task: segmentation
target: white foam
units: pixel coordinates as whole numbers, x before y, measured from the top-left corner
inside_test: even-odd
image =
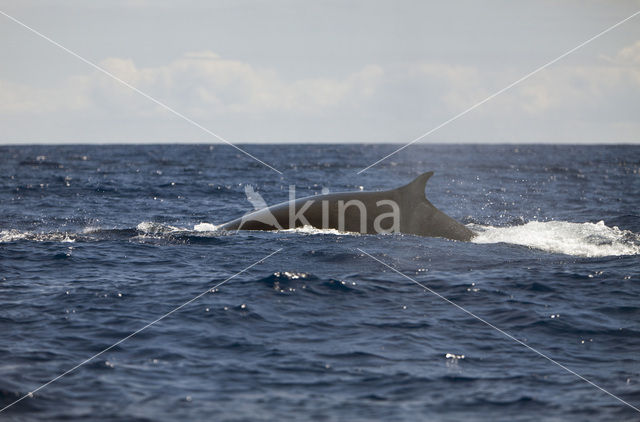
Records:
[[[294,229],[287,229],[277,230],[278,232],[285,233],[315,234],[347,235],[359,235],[359,233],[347,232],[340,231],[335,229],[319,229],[309,225],[305,225]],[[221,225],[216,225],[209,223],[200,223],[193,226],[193,231],[198,232],[215,232],[220,229]]]
[[[199,232],[213,232],[218,230],[219,226],[209,223],[201,223],[194,225],[194,226],[193,230]]]
[[[0,242],[10,242],[23,239],[27,237],[29,233],[25,232],[21,232],[17,230],[11,229],[13,230],[4,230],[0,231]]]
[[[150,222],[142,222],[137,225],[136,229],[142,237],[147,236],[153,237],[157,236],[168,235],[184,232],[188,232],[189,230],[185,228],[181,228],[173,226],[160,223]]]
[[[554,253],[585,257],[595,257],[633,255],[640,255],[640,235],[627,230],[622,230],[615,226],[609,227],[602,221],[595,223],[577,223],[562,221],[543,222],[533,221],[522,225],[507,227],[496,227],[471,224],[467,226],[478,234],[471,241],[478,244],[504,243],[519,245]],[[41,233],[11,229],[0,231],[0,243],[12,242],[21,240],[42,241],[73,242],[77,241],[77,234],[66,232]],[[141,222],[137,227],[140,237],[150,237],[189,232],[204,232],[209,233],[218,231],[220,226],[209,223],[198,223],[191,230],[154,222]],[[294,229],[281,230],[280,232],[310,235],[323,235],[358,236],[360,233],[345,232],[334,229],[320,229],[310,226],[304,226]],[[92,233],[97,228],[87,227],[81,232]]]
[[[69,243],[74,243],[76,240],[73,238],[67,233],[65,233],[64,236],[65,237],[61,239],[60,242]],[[56,238],[55,240],[57,240]]]
[[[308,225],[304,225],[304,226],[292,229],[288,229],[278,230],[278,232],[289,233],[309,234],[316,235],[320,234],[324,235],[326,234],[335,235],[339,235],[343,236],[346,235],[353,236],[357,236],[361,233],[354,232],[350,232],[342,231],[335,229],[321,229]]]
[[[0,231],[0,243],[11,242],[21,240],[27,240],[39,242],[51,241],[56,242],[72,243],[76,241],[74,233],[61,232],[41,233],[11,229],[12,230],[6,230]]]
[[[549,252],[584,257],[595,257],[629,255],[635,255],[640,254],[640,236],[632,232],[615,227],[607,227],[603,221],[596,223],[577,223],[562,221],[555,221],[543,222],[533,221],[523,225],[508,227],[498,227],[475,225],[468,226],[478,234],[471,242],[482,244],[495,243],[507,243],[525,246]]]
[[[82,233],[85,234],[91,234],[99,232],[101,229],[101,227],[99,226],[87,226],[82,229]]]

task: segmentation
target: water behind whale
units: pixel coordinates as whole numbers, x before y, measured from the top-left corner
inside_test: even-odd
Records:
[[[541,351],[632,404],[639,404],[640,292],[639,241],[640,151],[638,147],[517,146],[415,146],[357,177],[355,172],[392,150],[393,146],[247,145],[252,155],[270,157],[283,176],[237,156],[234,150],[223,146],[50,146],[0,147],[0,391],[0,403],[5,405],[277,249],[284,250],[194,302],[1,414],[6,420],[166,420],[335,419],[452,420],[531,420],[634,419],[635,411],[534,354],[359,252],[360,248]],[[470,243],[408,235],[359,235],[306,227],[275,232],[221,232],[217,226],[244,213],[249,208],[243,186],[251,183],[270,205],[287,199],[287,186],[293,183],[301,196],[333,191],[382,190],[396,187],[429,168],[436,172],[427,189],[430,201],[479,235]]]

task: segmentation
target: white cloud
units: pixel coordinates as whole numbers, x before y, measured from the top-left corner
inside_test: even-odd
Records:
[[[484,85],[486,83],[483,79],[478,69],[472,66],[453,65],[442,63],[423,63],[409,68],[409,74],[411,78],[421,79],[436,85],[441,92],[439,98],[444,106],[451,111],[460,111],[474,103],[480,98],[487,97],[489,93]]]
[[[635,67],[617,66],[610,64],[601,64],[590,66],[579,65],[573,66],[559,66],[555,69],[543,72],[518,88],[516,94],[510,102],[512,107],[518,108],[530,114],[541,115],[548,113],[564,112],[571,113],[596,113],[600,110],[612,108],[617,110],[630,106],[639,106],[640,94],[640,68]]]
[[[109,72],[165,103],[194,117],[203,117],[216,113],[257,113],[290,112],[301,114],[313,114],[372,95],[383,71],[377,66],[369,66],[341,80],[325,78],[302,79],[290,82],[285,81],[273,70],[256,68],[250,64],[234,60],[224,59],[212,52],[191,52],[164,66],[149,68],[138,68],[131,59],[110,58],[99,63]],[[103,75],[97,74],[87,78],[87,85],[92,87],[87,95],[93,99],[96,106],[102,103],[112,103],[127,107],[129,112],[137,112],[144,108],[139,102],[133,100],[134,92],[112,80],[106,79]]]
[[[42,114],[55,113],[61,111],[75,111],[83,109],[88,106],[88,98],[78,88],[78,83],[82,83],[76,78],[69,78],[62,87],[46,88],[37,88],[29,85],[12,82],[0,79],[0,113],[25,114]]]
[[[623,65],[638,66],[640,65],[640,40],[631,45],[620,50],[613,61]]]
[[[298,118],[311,126],[338,125],[330,134],[341,134],[340,125],[344,125],[362,141],[370,140],[373,134],[389,141],[403,141],[407,133],[426,131],[479,101],[526,73],[514,70],[490,71],[473,66],[433,62],[387,65],[369,65],[341,78],[318,77],[287,80],[273,69],[261,68],[242,61],[223,58],[208,50],[187,53],[163,66],[139,67],[132,59],[112,57],[99,62],[106,70],[182,113],[197,120],[225,119],[236,124],[244,119],[266,119],[273,122],[272,126],[261,127],[261,134],[272,139],[286,139],[286,134],[275,133]],[[537,74],[520,85],[485,104],[451,125],[457,140],[474,141],[481,129],[491,136],[491,130],[511,130],[533,124],[537,135],[545,137],[541,121],[548,120],[548,139],[556,135],[557,125],[576,126],[575,121],[599,121],[603,132],[619,130],[626,137],[640,139],[640,125],[629,110],[640,109],[640,41],[617,51],[613,58],[604,58],[592,65],[558,64]],[[36,116],[43,119],[61,115],[101,115],[104,121],[141,118],[147,124],[154,119],[166,119],[167,111],[99,72],[73,76],[57,87],[41,88],[0,79],[0,110],[3,114],[23,117]],[[252,132],[243,132],[245,127],[225,127],[251,140]],[[474,127],[480,120],[494,124]]]

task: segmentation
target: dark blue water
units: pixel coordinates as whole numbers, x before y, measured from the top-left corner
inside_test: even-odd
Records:
[[[395,149],[392,145],[336,145],[244,146],[250,152],[283,172],[282,176],[227,146],[52,146],[0,147],[0,406],[6,406],[276,250],[282,250],[163,319],[0,413],[2,420],[444,420],[639,420],[638,412],[360,252],[359,248],[636,407],[640,406],[640,146],[413,146],[359,175],[355,173]],[[220,233],[214,226],[252,210],[243,188],[250,183],[271,204],[287,200],[289,185],[295,185],[298,196],[317,194],[324,186],[332,191],[394,188],[429,170],[436,171],[427,186],[427,196],[437,207],[480,233],[472,244],[406,235],[347,235],[313,231]]]

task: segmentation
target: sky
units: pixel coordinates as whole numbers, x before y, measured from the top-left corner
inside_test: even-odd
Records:
[[[400,0],[368,1],[125,0],[91,1],[0,0],[0,10],[66,47],[219,136],[233,143],[382,142],[407,143],[639,10],[640,1],[454,1],[440,2]],[[213,135],[180,118],[0,14],[0,144],[45,143],[219,143]],[[640,143],[640,19],[639,15],[419,141],[427,143]]]

